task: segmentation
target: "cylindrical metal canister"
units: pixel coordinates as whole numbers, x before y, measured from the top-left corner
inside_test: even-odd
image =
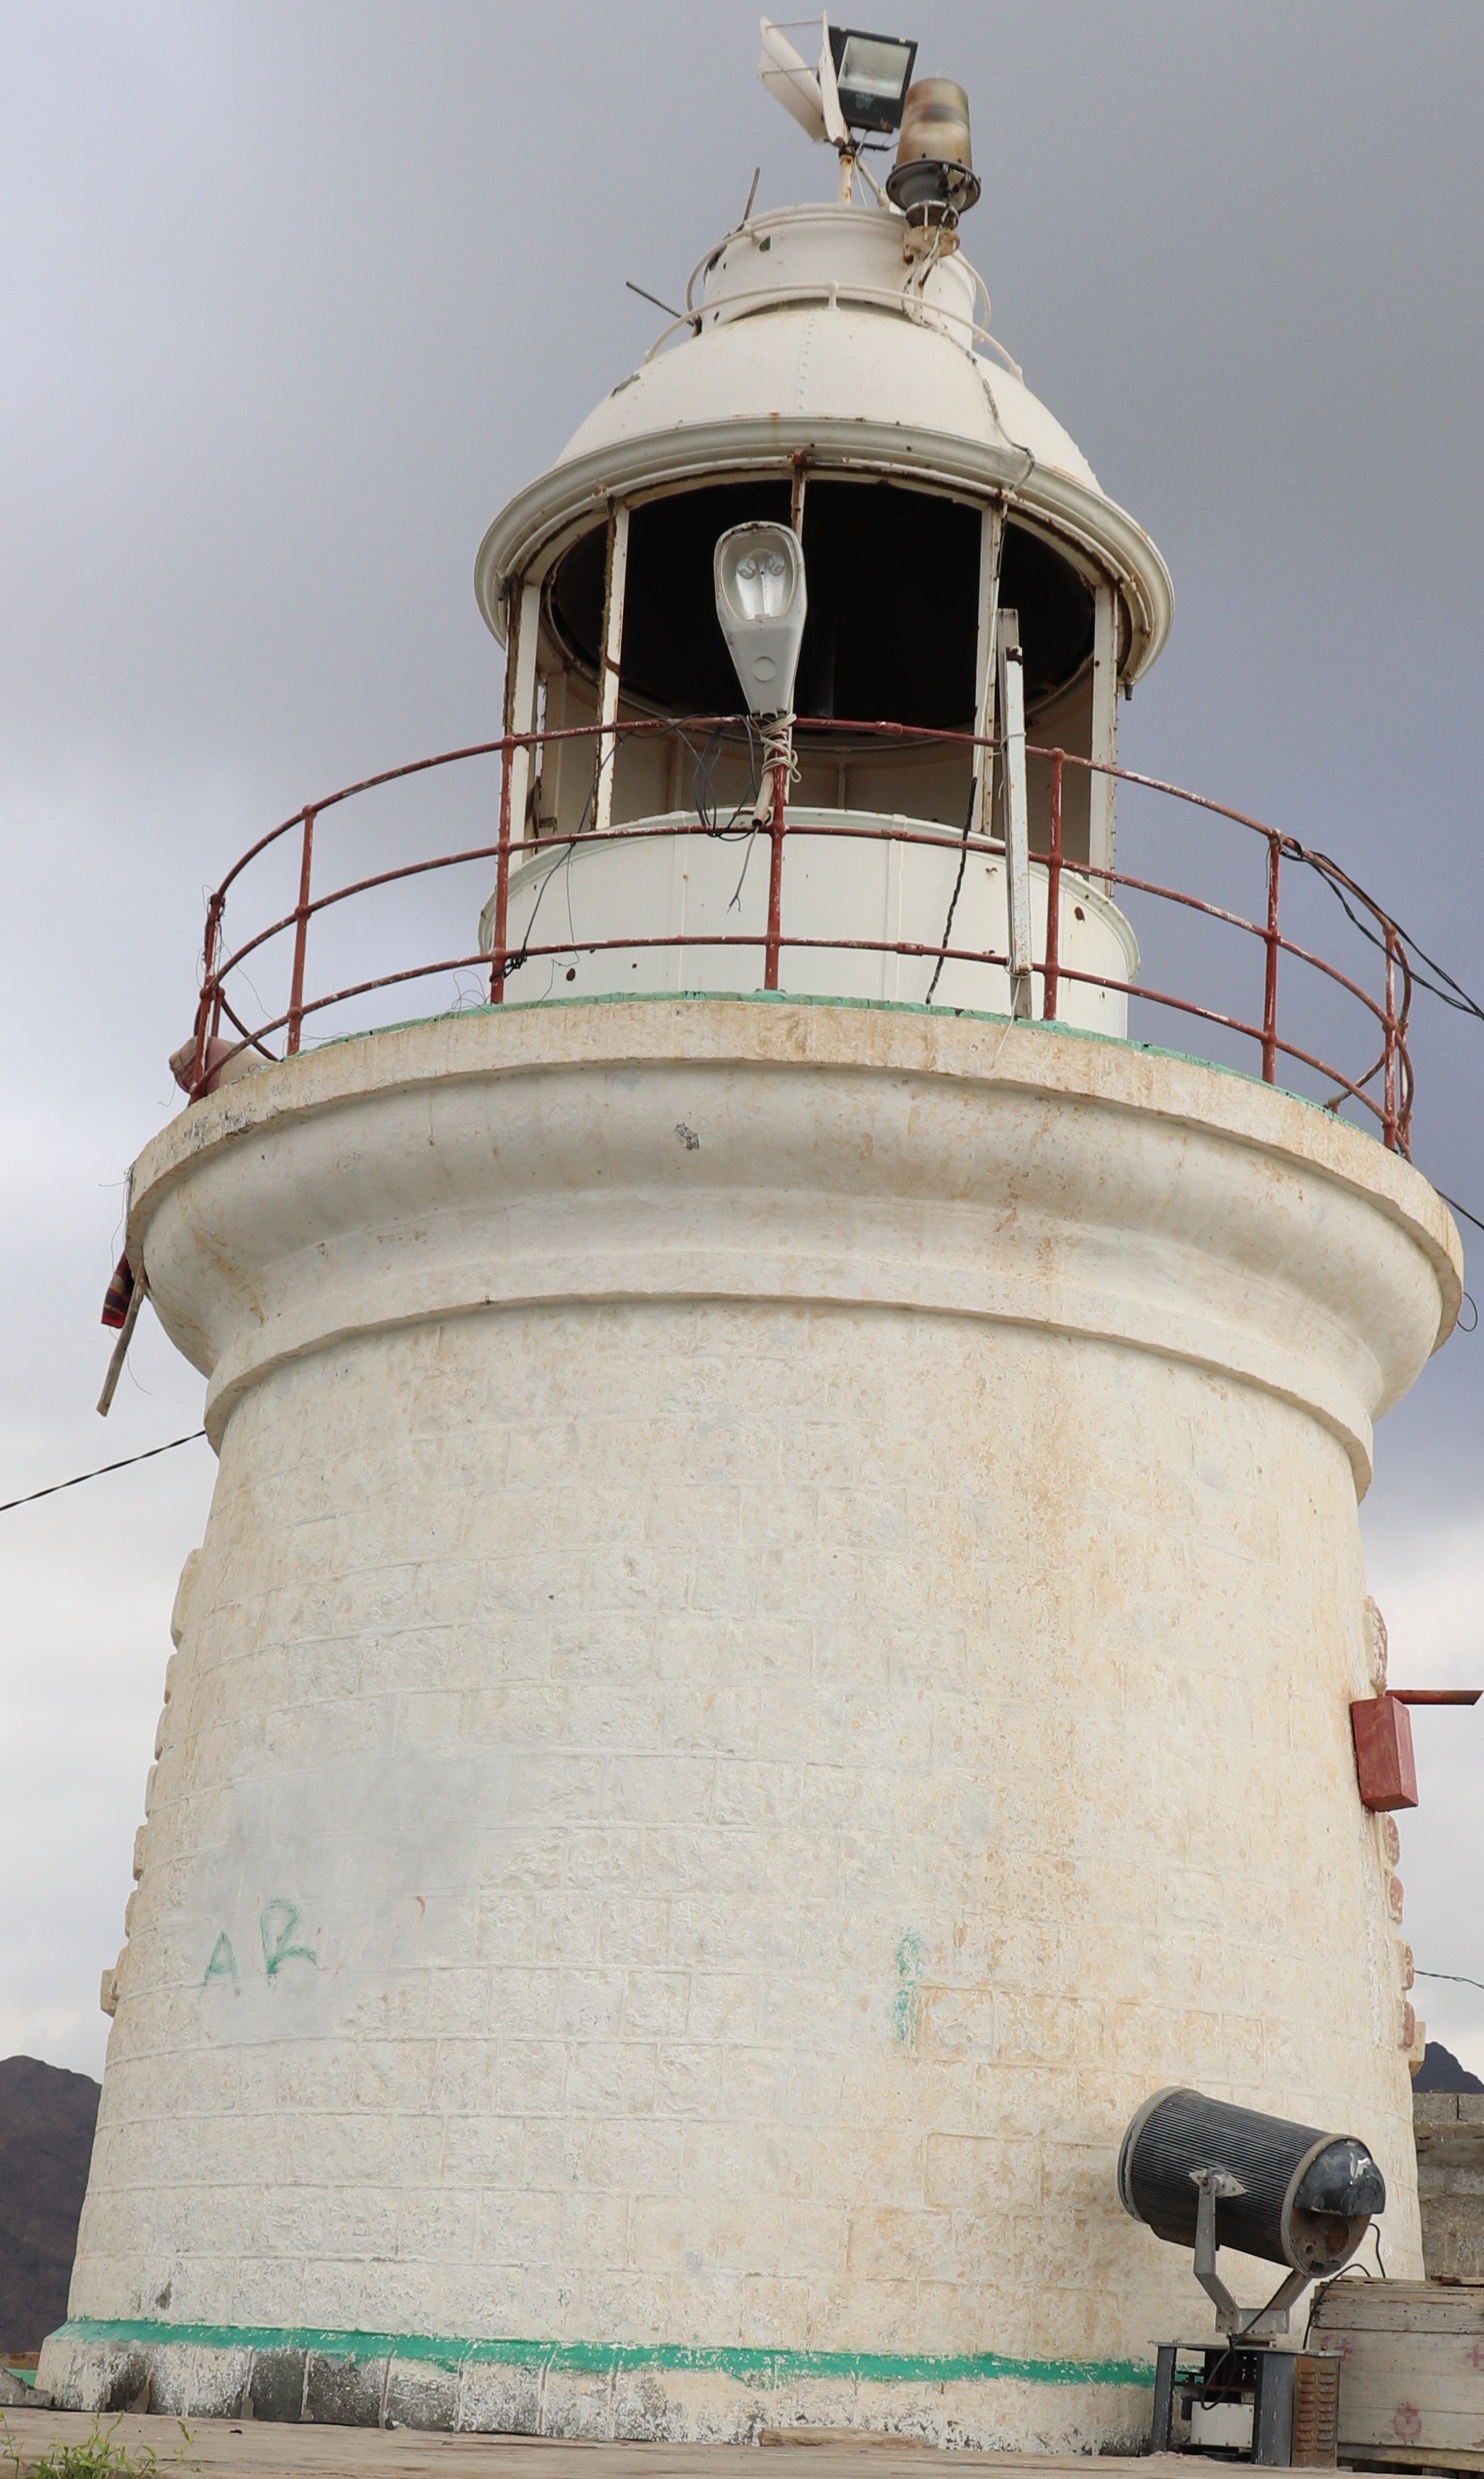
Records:
[[[1385,2208],[1386,2190],[1381,2171],[1363,2142],[1207,2097],[1192,2088],[1171,2087],[1152,2095],[1136,2113],[1123,2138],[1119,2160],[1119,2191],[1126,2211],[1170,2243],[1195,2247],[1199,2193],[1195,2179],[1200,2170],[1220,2170],[1238,2183],[1241,2191],[1218,2195],[1216,2243],[1317,2275],[1334,2271],[1354,2254],[1373,2213]]]

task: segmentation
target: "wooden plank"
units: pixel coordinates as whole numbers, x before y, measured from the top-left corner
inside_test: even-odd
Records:
[[[1484,2405],[1484,2336],[1457,2333],[1446,2335],[1396,2332],[1342,2335],[1325,2337],[1333,2355],[1341,2357],[1347,2377],[1364,2377],[1366,2381],[1391,2380],[1424,2383],[1455,2382],[1471,2390]]]
[[[1398,2443],[1444,2455],[1450,2451],[1484,2455],[1484,2419],[1467,2416],[1453,2410],[1420,2410],[1416,2402],[1399,2402],[1390,2393],[1384,2405],[1360,2405],[1360,2410],[1346,2405],[1346,2389],[1341,2384],[1341,2453],[1352,2444],[1372,2444],[1389,2450]]]
[[[1376,2447],[1355,2443],[1345,2446],[1348,2459],[1359,2466],[1389,2471],[1433,2470],[1484,2470],[1484,2455],[1454,2448],[1450,2451],[1427,2451],[1397,2446]]]
[[[1424,2333],[1474,2333],[1484,2330],[1484,2283],[1455,2286],[1349,2281],[1334,2285],[1317,2300],[1310,2328],[1314,2333],[1328,2332],[1401,2331]]]
[[[1418,2401],[1443,2403],[1475,2412],[1484,2422],[1484,2372],[1462,2360],[1427,2359],[1421,2357],[1377,2366],[1358,2352],[1343,2362],[1342,2387],[1347,2391],[1390,2392]]]

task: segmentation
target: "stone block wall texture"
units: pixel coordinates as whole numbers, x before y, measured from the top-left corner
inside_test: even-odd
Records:
[[[1413,2096],[1422,2251],[1428,2280],[1484,2280],[1484,2094],[1419,2092]]]
[[[1152,2341],[1200,2312],[1188,2262],[1121,2214],[1113,2177],[1121,2129],[1150,2089],[1181,2082],[1367,2137],[1386,2169],[1391,2268],[1421,2272],[1396,1925],[1387,1845],[1354,1792],[1347,1702],[1369,1689],[1356,1499],[1372,1413],[1406,1384],[1451,1316],[1456,1241],[1424,1184],[1363,1137],[1242,1079],[1036,1030],[837,1009],[694,1003],[521,1011],[373,1037],[249,1080],[179,1121],[136,1171],[133,1228],[165,1322],[210,1374],[220,1471],[204,1546],[186,1572],[70,2309],[42,2378],[76,2402],[121,2398],[147,2364],[162,2400],[364,2416],[575,2434],[728,2436],[805,2418],[1022,2447],[1138,2441]],[[1237,2261],[1228,2273],[1257,2297],[1277,2275]]]

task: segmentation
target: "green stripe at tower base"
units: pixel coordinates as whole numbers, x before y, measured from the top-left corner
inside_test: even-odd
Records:
[[[900,2435],[930,2442],[1025,2451],[1140,2451],[1147,2440],[1149,2366],[1122,2361],[1027,2360],[995,2353],[923,2355],[460,2338],[316,2329],[171,2324],[151,2320],[73,2318],[46,2340],[38,2388],[62,2407],[100,2413],[139,2406],[176,2416],[261,2419],[621,2441],[754,2443],[763,2428],[798,2425]]]

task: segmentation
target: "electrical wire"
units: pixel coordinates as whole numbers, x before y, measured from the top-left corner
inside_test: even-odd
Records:
[[[1484,1023],[1484,1004],[1472,996],[1397,920],[1377,905],[1374,908],[1382,918],[1388,920],[1403,949],[1403,964],[1413,985],[1427,992],[1447,1007]],[[1282,838],[1283,855],[1309,867],[1332,895],[1359,933],[1380,953],[1388,954],[1387,942],[1360,916],[1346,896],[1347,886],[1372,904],[1330,856],[1287,835]],[[1484,1232],[1484,1219],[1435,1186],[1436,1194],[1473,1227]],[[1429,971],[1419,972],[1415,959],[1420,958]]]
[[[1388,919],[1406,951],[1413,983],[1451,1008],[1484,1022],[1484,1007],[1394,918],[1377,906],[1375,909]],[[1327,855],[1305,847],[1295,838],[1283,836],[1284,856],[1302,862],[1322,880],[1359,933],[1384,955],[1387,942],[1362,920],[1346,900],[1343,886],[1354,884]],[[1446,987],[1441,987],[1414,968],[1412,958],[1419,958]]]
[[[0,1512],[6,1512],[117,1470],[155,1457],[205,1437],[207,1433],[204,1428],[138,1454],[114,1462],[0,1504]]]
[[[1465,1975],[1447,1974],[1425,1971],[1415,1968],[1415,1977],[1452,1981],[1461,1984],[1467,1984],[1484,1991],[1484,1982]]]
[[[1461,1215],[1474,1227],[1484,1232],[1484,1221],[1440,1188],[1435,1188],[1435,1192],[1447,1204],[1454,1213]]]
[[[961,842],[957,872],[945,920],[943,937],[924,1003],[931,1005],[943,964],[966,872],[969,839],[979,788],[979,777],[977,769],[971,779]],[[988,762],[990,753],[986,752],[984,759]]]

